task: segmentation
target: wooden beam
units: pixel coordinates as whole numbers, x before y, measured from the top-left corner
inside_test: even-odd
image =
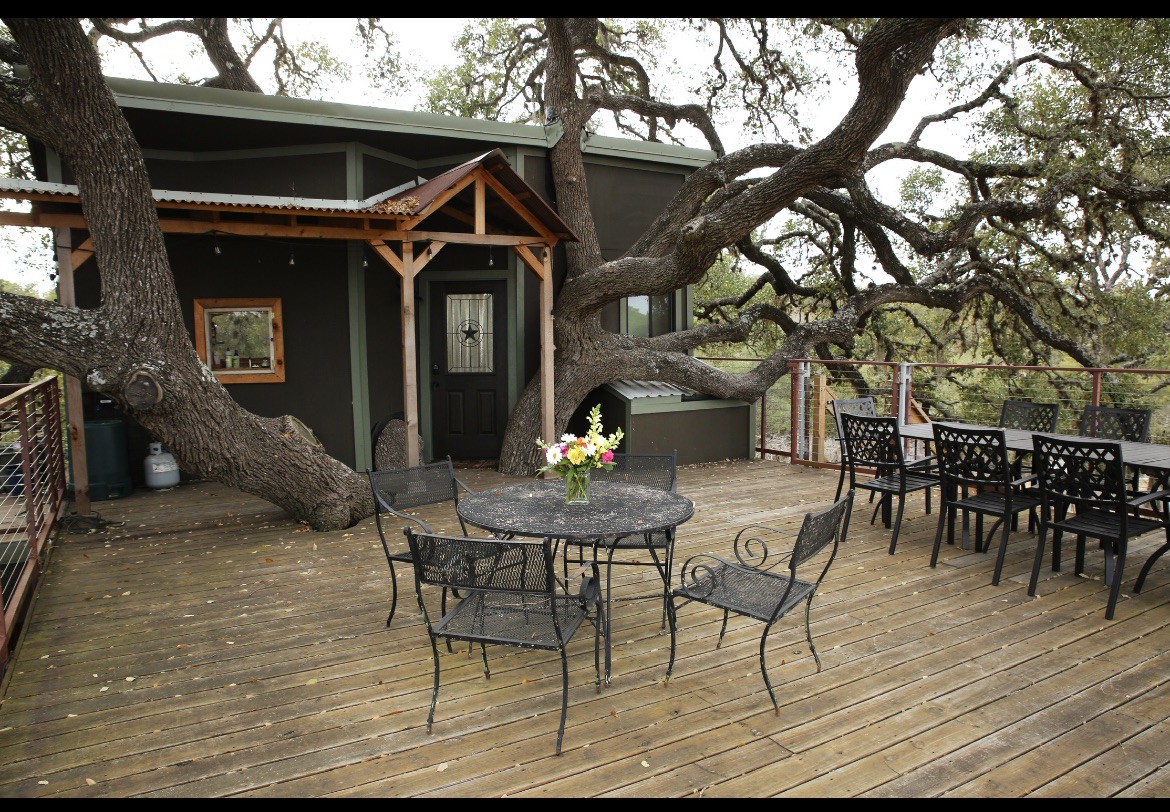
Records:
[[[72,249],[71,258],[72,266],[74,270],[81,266],[87,260],[94,255],[93,242],[91,237],[87,236],[77,247]]]
[[[473,172],[461,179],[453,186],[433,199],[422,214],[402,221],[402,227],[408,230],[412,229],[423,220],[440,209],[450,199],[476,180],[476,174]]]
[[[272,223],[221,221],[217,223],[183,219],[161,219],[160,224],[164,233],[183,234],[213,234],[288,238],[357,240],[372,241],[438,241],[455,244],[514,246],[533,243],[534,239],[531,235],[486,234],[480,235],[455,232],[386,230],[310,225],[291,226]],[[0,211],[0,225],[14,225],[27,227],[88,228],[85,218],[80,213],[33,213]],[[538,238],[553,244],[559,241],[555,236],[545,237]]]
[[[474,230],[476,234],[486,234],[486,209],[485,184],[484,177],[478,176],[475,181],[474,198]]]
[[[553,323],[553,283],[551,250],[545,249],[542,256],[544,272],[540,284],[541,303],[539,316],[541,341],[540,346],[540,356],[542,432],[542,438],[549,442],[555,441],[555,382],[554,367],[555,353]]]
[[[442,249],[447,243],[435,241],[429,244],[426,251],[415,261],[415,271],[416,275],[422,271],[426,266]]]
[[[368,240],[367,244],[376,252],[379,257],[397,273],[399,277],[403,277],[403,265],[402,261],[394,251],[382,241],[376,240]]]
[[[401,280],[401,301],[403,362],[403,389],[405,422],[406,464],[409,468],[420,464],[417,438],[419,429],[417,365],[416,360],[416,323],[414,294],[415,268],[413,254],[413,243],[405,242],[402,247],[403,253],[402,261],[403,269]]]
[[[65,380],[66,410],[68,427],[70,456],[73,475],[75,513],[79,516],[90,515],[91,507],[81,382],[76,376],[66,375]],[[58,277],[58,294],[60,305],[68,307],[76,307],[76,300],[73,273],[74,269],[73,260],[74,249],[70,246],[70,233],[68,229],[56,229],[54,241],[57,247]]]
[[[485,180],[500,197],[506,202],[541,236],[552,239],[553,235],[545,224],[534,215],[517,199],[515,195],[494,177],[488,173],[484,173]]]
[[[514,246],[514,251],[534,274],[540,279],[544,278],[545,269],[544,262],[536,256],[528,246]]]

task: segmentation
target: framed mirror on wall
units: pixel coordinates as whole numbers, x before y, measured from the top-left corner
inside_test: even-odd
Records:
[[[286,380],[283,348],[281,298],[217,298],[194,300],[195,345],[201,360],[223,384],[246,383],[274,383]]]

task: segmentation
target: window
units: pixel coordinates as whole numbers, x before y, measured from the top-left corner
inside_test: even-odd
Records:
[[[625,301],[627,320],[626,332],[630,335],[646,337],[656,337],[673,331],[674,295],[669,295],[628,297]]]
[[[281,300],[277,298],[229,299],[195,299],[195,343],[200,357],[222,383],[272,383],[285,381],[282,331]]]

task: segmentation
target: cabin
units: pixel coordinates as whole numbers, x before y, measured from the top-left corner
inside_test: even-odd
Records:
[[[577,238],[557,215],[547,155],[562,134],[558,125],[543,127],[131,80],[108,80],[144,152],[189,333],[205,363],[245,408],[264,416],[292,414],[336,457],[360,471],[374,466],[375,431],[397,416],[423,440],[416,461],[444,458],[471,461],[497,458],[508,415],[529,379],[544,374],[551,383],[551,304],[564,278],[563,243]],[[592,135],[582,145],[603,255],[615,259],[641,234],[690,173],[714,157],[705,150]],[[69,170],[49,147],[33,144],[37,182],[3,181],[3,195],[34,201],[24,223],[57,228],[58,254],[78,307],[97,306],[101,292]],[[688,430],[721,438],[702,453],[710,459],[752,456],[753,405],[672,391],[650,411],[676,411],[670,434]],[[602,316],[607,329],[651,336],[686,328],[692,320],[689,290],[667,296],[631,298],[610,306]],[[127,456],[136,482],[151,437],[126,420]],[[85,395],[86,420],[122,419],[109,401]],[[655,449],[666,441],[648,428],[629,432],[628,451]],[[551,399],[544,405],[546,434],[551,426]],[[633,424],[630,405],[618,419]]]

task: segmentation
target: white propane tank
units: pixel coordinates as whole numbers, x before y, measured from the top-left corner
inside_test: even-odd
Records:
[[[144,460],[145,480],[148,487],[159,490],[172,488],[179,483],[180,477],[179,467],[173,455],[163,450],[161,443],[150,443],[149,448],[149,454]]]

